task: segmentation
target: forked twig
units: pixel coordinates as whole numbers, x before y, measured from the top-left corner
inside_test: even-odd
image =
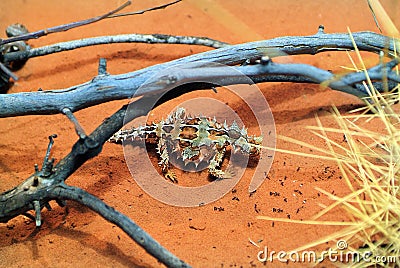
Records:
[[[2,40],[0,40],[0,45],[2,45],[13,42],[20,41],[25,41],[31,39],[36,39],[40,37],[45,36],[49,34],[55,33],[63,31],[67,31],[74,28],[86,25],[97,22],[123,9],[132,3],[130,0],[119,7],[103,15],[88,19],[57,26],[48,28],[46,29],[21,35]]]
[[[36,39],[43,36],[54,33],[65,31],[82,26],[90,24],[97,22],[106,18],[113,18],[123,16],[135,15],[142,14],[146,12],[162,9],[177,3],[181,1],[181,0],[174,1],[166,4],[134,12],[130,12],[121,14],[115,14],[130,5],[131,1],[129,0],[117,8],[111,11],[99,16],[88,19],[57,26],[48,28],[46,29],[28,33],[26,34],[20,35],[6,39],[0,39],[0,46],[9,43],[19,41],[25,41],[31,39]]]
[[[183,0],[178,0],[162,5],[138,11],[130,12],[119,14],[114,14],[107,17],[109,18],[113,18],[117,17],[133,15],[144,14],[145,12],[157,10],[166,8],[167,7],[175,4],[182,1]]]

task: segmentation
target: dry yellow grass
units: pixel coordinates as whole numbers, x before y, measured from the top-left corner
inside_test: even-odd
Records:
[[[263,216],[259,216],[258,219],[286,222],[296,224],[340,225],[344,227],[339,231],[293,250],[299,252],[306,250],[326,242],[332,241],[336,242],[342,240],[347,242],[347,247],[342,251],[359,253],[361,257],[357,262],[352,263],[352,267],[400,267],[400,123],[400,116],[394,104],[399,101],[399,84],[394,91],[381,94],[375,89],[367,74],[367,80],[364,86],[369,93],[369,98],[365,100],[366,106],[348,115],[341,115],[334,106],[332,115],[338,127],[330,128],[324,127],[320,119],[316,117],[317,125],[309,128],[312,133],[325,141],[326,148],[319,148],[291,138],[280,137],[286,141],[311,149],[320,155],[310,154],[277,149],[279,152],[295,154],[301,157],[317,157],[324,160],[336,162],[347,185],[350,194],[339,197],[319,188],[317,190],[329,197],[332,203],[326,206],[316,215],[308,220],[301,221]],[[322,216],[337,208],[343,209],[349,216],[350,220],[346,222],[321,220]],[[367,72],[360,54],[355,46],[356,54],[361,68],[358,70],[352,58],[353,70]],[[338,134],[345,136],[346,145],[339,144],[329,137]],[[335,265],[347,267],[350,263],[336,262]],[[332,250],[339,250],[336,245]],[[399,47],[394,51],[396,56]],[[380,126],[378,132],[376,126]]]

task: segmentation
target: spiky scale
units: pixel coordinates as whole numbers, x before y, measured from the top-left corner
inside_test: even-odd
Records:
[[[237,121],[233,121],[233,122],[230,128],[228,129],[236,131],[240,133],[240,129],[237,123],[235,122]]]
[[[245,127],[244,125],[241,131],[241,135],[242,137],[247,136],[247,129]]]
[[[227,121],[225,120],[223,124],[223,127],[226,131],[228,128]]]
[[[199,151],[195,150],[194,151],[191,147],[187,147],[183,150],[182,154],[182,158],[183,160],[190,159],[194,157],[199,155]]]

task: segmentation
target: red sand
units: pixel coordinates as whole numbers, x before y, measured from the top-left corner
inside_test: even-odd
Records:
[[[290,250],[335,231],[336,227],[300,225],[265,221],[256,219],[258,215],[299,219],[308,219],[320,210],[319,203],[328,204],[329,200],[316,191],[315,186],[342,196],[347,190],[334,163],[277,153],[269,177],[252,197],[247,191],[252,171],[248,170],[232,192],[214,203],[194,208],[179,208],[163,204],[144,193],[133,180],[125,163],[122,147],[107,143],[100,155],[84,164],[75,174],[68,179],[67,184],[78,186],[97,196],[131,218],[168,249],[194,267],[239,267],[262,266],[257,260],[258,248],[250,243],[249,239],[270,250]],[[351,31],[377,30],[365,1],[267,1],[211,1],[203,1],[200,5],[193,0],[183,2],[173,7],[141,15],[108,20],[62,33],[29,41],[33,47],[91,36],[125,33],[156,33],[203,36],[233,43],[291,35],[310,35],[316,33],[319,24],[323,24],[327,33]],[[152,267],[161,265],[126,236],[124,232],[81,205],[69,201],[67,208],[60,208],[54,202],[52,211],[43,210],[43,227],[37,232],[33,222],[22,216],[0,225],[0,267]],[[102,56],[108,60],[108,71],[113,74],[119,74],[207,50],[202,47],[179,45],[115,44],[76,50],[32,59],[17,73],[20,79],[8,93],[63,88],[86,82],[96,75],[98,59]],[[41,163],[50,133],[58,133],[52,155],[58,160],[67,154],[77,138],[72,125],[63,115],[31,116],[1,119],[0,154],[0,192],[10,189],[32,174],[35,163]],[[344,113],[361,104],[356,98],[314,85],[271,83],[259,85],[274,114],[277,133],[319,146],[324,146],[320,140],[304,130],[306,126],[315,125],[314,114],[318,115],[326,126],[334,125],[327,112],[333,103]],[[15,22],[23,23],[32,31],[98,15],[114,8],[123,1],[86,1],[2,0],[0,4],[0,30]],[[90,132],[128,100],[106,103],[75,113],[86,131]],[[291,60],[340,71],[340,65],[351,65],[345,53],[325,53],[320,55],[295,57]],[[182,101],[198,96],[216,97],[214,92],[201,92],[188,94],[155,110],[158,117],[165,116],[163,112]],[[393,1],[382,1],[399,26],[399,6]],[[135,2],[128,10],[136,10],[164,3],[160,1]],[[277,144],[278,148],[308,151],[279,140]],[[345,215],[341,211],[332,212],[325,219],[345,220]],[[228,99],[229,104],[235,109],[241,104],[234,99]],[[376,61],[376,56],[365,54],[365,60]],[[330,245],[324,245],[318,248],[322,250]]]

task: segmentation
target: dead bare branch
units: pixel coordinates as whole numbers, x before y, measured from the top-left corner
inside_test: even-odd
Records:
[[[206,71],[202,66],[213,63],[219,63],[229,65],[259,60],[269,51],[277,51],[289,54],[313,54],[325,51],[352,49],[353,45],[347,34],[324,34],[320,32],[316,35],[300,37],[282,37],[274,39],[224,47],[219,49],[193,55],[125,74],[115,75],[109,75],[103,74],[98,76],[86,83],[65,89],[0,95],[0,117],[25,115],[30,114],[50,114],[59,113],[65,108],[69,108],[72,112],[91,106],[113,100],[128,98],[142,94],[149,94],[162,89],[147,86],[147,92],[138,93],[137,89],[148,83],[149,79],[159,72],[177,65],[190,65],[192,70],[186,70],[186,77],[179,78],[179,74],[175,75],[177,81],[196,81],[200,74],[204,76]],[[238,67],[232,67],[258,82],[276,81],[276,75],[280,75],[280,81],[286,81],[281,77],[285,75],[292,77],[297,76],[314,83],[321,83],[327,80],[332,80],[329,86],[333,89],[345,92],[362,98],[367,95],[362,86],[357,84],[361,83],[364,78],[363,74],[356,74],[343,77],[343,79],[353,78],[353,80],[346,81],[339,78],[333,81],[334,75],[327,71],[309,65],[289,64],[275,64],[261,67],[258,65],[246,65]],[[368,32],[353,33],[354,38],[359,50],[369,51],[378,53],[389,44],[389,54],[394,48],[394,40],[381,35]],[[221,80],[220,78],[229,75],[217,71],[217,67],[211,72],[207,72],[210,79],[217,79],[218,73],[220,85],[228,85],[240,83],[240,77]],[[387,75],[388,79],[397,82],[398,76],[389,69]],[[378,69],[370,69],[370,76],[376,77],[382,74]],[[222,68],[226,72],[228,68]]]
[[[84,47],[104,44],[123,43],[143,43],[154,44],[158,43],[163,44],[174,44],[197,45],[205,46],[215,48],[220,48],[228,45],[229,44],[205,37],[185,36],[176,36],[160,34],[122,34],[124,35],[106,36],[102,36],[71,41],[58,43],[42,47],[29,49],[29,50],[8,53],[4,55],[3,60],[5,63],[21,60],[26,60],[30,58],[47,55],[64,51],[72,50]]]

